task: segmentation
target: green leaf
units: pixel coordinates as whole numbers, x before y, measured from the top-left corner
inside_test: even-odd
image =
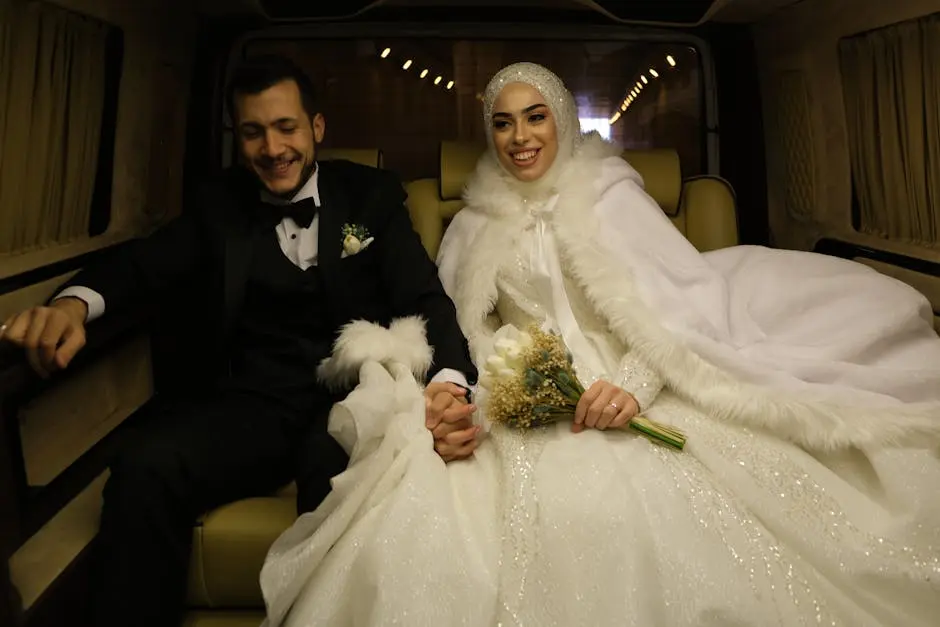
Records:
[[[552,373],[552,379],[561,393],[568,399],[576,403],[580,398],[581,395],[574,386],[570,377],[563,371],[557,370]]]
[[[525,371],[523,382],[529,392],[535,392],[542,386],[545,379],[540,373],[533,369],[530,368]]]

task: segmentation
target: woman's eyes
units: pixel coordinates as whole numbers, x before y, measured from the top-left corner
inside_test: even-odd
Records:
[[[529,116],[528,122],[534,124],[542,122],[546,119],[546,114],[542,113],[536,113]],[[512,123],[506,120],[498,120],[493,122],[493,129],[502,130],[510,127]]]

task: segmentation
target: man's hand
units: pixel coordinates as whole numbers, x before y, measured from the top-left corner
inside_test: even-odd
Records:
[[[87,314],[87,306],[84,301],[71,297],[65,297],[54,301],[50,306],[41,306],[32,308],[10,317],[0,327],[0,342],[7,342],[25,349],[27,358],[32,368],[41,376],[45,378],[55,371],[66,367],[85,343],[85,321]]]
[[[426,425],[434,437],[435,450],[445,462],[463,459],[471,456],[478,443],[476,438],[480,429],[472,424],[472,414],[476,408],[466,402],[466,389],[452,383],[442,382],[429,384],[425,389],[426,409]]]
[[[572,432],[579,433],[587,427],[601,430],[621,427],[628,423],[639,411],[638,403],[632,395],[620,388],[606,381],[598,380],[583,394],[576,407],[574,422],[572,426]]]

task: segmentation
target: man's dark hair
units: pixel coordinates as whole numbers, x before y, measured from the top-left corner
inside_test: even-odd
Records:
[[[278,55],[265,55],[252,58],[241,62],[232,72],[225,92],[226,104],[233,122],[237,123],[236,116],[235,100],[238,95],[257,94],[285,80],[293,80],[298,86],[304,110],[312,121],[315,115],[320,112],[318,96],[312,81],[299,67],[288,58]]]

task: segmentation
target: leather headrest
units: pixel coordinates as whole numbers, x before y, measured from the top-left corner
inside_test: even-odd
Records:
[[[457,200],[462,198],[464,187],[475,168],[480,157],[486,148],[484,144],[450,140],[441,142],[440,149],[440,200]]]
[[[672,216],[678,215],[680,196],[682,185],[681,167],[678,153],[671,149],[652,149],[650,150],[627,150],[622,153],[622,157],[642,176],[646,192],[655,200],[666,214]]]
[[[317,158],[323,160],[328,160],[341,159],[372,167],[381,168],[383,164],[383,154],[381,150],[377,148],[320,148],[317,152]]]

